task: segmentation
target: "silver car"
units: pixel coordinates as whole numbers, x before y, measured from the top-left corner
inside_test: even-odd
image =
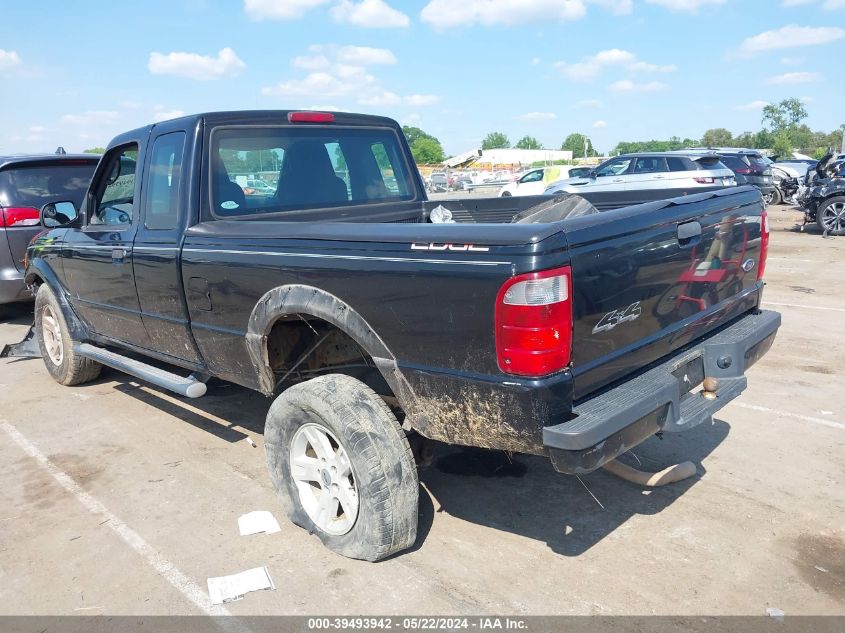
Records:
[[[584,177],[563,179],[552,183],[543,191],[547,195],[572,193],[584,196],[599,210],[603,210],[713,190],[737,185],[734,173],[724,165],[716,155],[685,155],[674,152],[648,152],[622,155],[606,160]]]

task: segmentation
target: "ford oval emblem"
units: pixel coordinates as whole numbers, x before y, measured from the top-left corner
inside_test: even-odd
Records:
[[[749,258],[742,263],[742,267],[743,271],[747,272],[751,271],[754,267],[755,266],[755,262],[753,259]]]

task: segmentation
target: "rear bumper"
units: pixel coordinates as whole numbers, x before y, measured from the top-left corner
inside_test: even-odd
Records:
[[[727,327],[689,347],[633,378],[606,390],[576,405],[571,420],[543,429],[543,443],[548,450],[555,469],[561,473],[574,474],[590,472],[658,432],[673,432],[685,430],[712,419],[712,415],[741,393],[748,384],[744,373],[770,349],[780,324],[780,313],[761,311],[742,317]],[[687,368],[703,366],[703,376],[717,378],[719,382],[716,399],[709,400],[682,387]]]
[[[30,301],[34,298],[32,294],[26,286],[23,273],[17,270],[11,261],[2,261],[0,264],[0,304],[24,301]]]

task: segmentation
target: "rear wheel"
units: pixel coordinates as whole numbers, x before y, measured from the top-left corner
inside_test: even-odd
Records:
[[[50,287],[45,283],[40,286],[35,298],[34,321],[36,335],[43,360],[48,372],[59,383],[67,386],[81,384],[93,380],[99,376],[102,366],[98,363],[75,353],[73,349],[73,341],[59,303]]]
[[[768,206],[776,203],[774,202],[775,192],[776,190],[771,192],[763,194],[763,200],[765,205]]]
[[[513,195],[508,191],[504,191],[503,193],[502,191],[501,197],[510,197]]]
[[[845,196],[835,196],[825,201],[819,205],[816,215],[816,219],[818,224],[821,229],[831,235],[840,236],[845,234]]]
[[[404,432],[385,402],[365,384],[349,376],[331,373],[288,388],[275,400],[268,413],[264,434],[268,465],[273,483],[283,508],[292,522],[318,536],[326,547],[346,557],[376,561],[410,547],[416,539],[418,503],[418,480],[412,452]]]
[[[770,205],[779,205],[783,203],[783,196],[779,188],[775,188],[771,195],[771,200],[767,203]]]

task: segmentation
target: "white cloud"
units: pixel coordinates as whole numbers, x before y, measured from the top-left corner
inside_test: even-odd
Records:
[[[822,6],[823,10],[834,10],[841,9],[845,8],[845,0],[826,0]]]
[[[807,104],[811,103],[815,101],[815,98],[811,96],[804,96],[800,97],[800,99],[803,103],[807,103]]]
[[[512,25],[530,22],[566,21],[579,19],[585,16],[586,10],[584,0],[521,0],[518,7],[512,0],[467,0],[457,3],[453,0],[430,0],[422,10],[420,16],[421,20],[438,29],[472,26],[477,24],[485,26],[504,25]]]
[[[823,78],[820,72],[805,72],[800,72],[786,73],[768,78],[765,83],[772,85],[788,85],[810,83],[821,81]]]
[[[782,57],[780,60],[782,64],[790,66],[800,65],[805,62],[805,58],[793,57]]]
[[[598,120],[593,123],[592,127],[598,129],[604,128],[608,125],[606,121],[602,120]]]
[[[615,15],[626,15],[633,12],[633,0],[587,0],[589,3],[598,5],[608,10]]]
[[[735,107],[736,110],[745,111],[761,110],[765,107],[769,105],[769,102],[761,100],[756,100],[748,103],[739,105]]]
[[[393,52],[387,49],[361,46],[345,46],[340,48],[337,54],[338,60],[343,63],[363,66],[376,65],[391,65],[397,63],[397,59]]]
[[[526,121],[547,121],[554,120],[558,117],[555,113],[551,112],[527,112],[529,113],[522,114],[515,117],[516,119]]]
[[[0,71],[16,67],[21,65],[22,61],[17,52],[0,49]]]
[[[204,56],[195,53],[173,52],[166,55],[158,52],[151,52],[148,63],[148,69],[152,74],[171,75],[197,80],[210,80],[219,79],[226,76],[237,76],[246,66],[230,47],[226,47],[219,51],[217,57]]]
[[[353,2],[349,0],[343,0],[331,9],[331,15],[336,21],[361,27],[374,28],[401,28],[409,26],[410,20],[407,15],[391,7],[383,0],[363,0],[359,2]]]
[[[244,10],[249,17],[254,20],[293,20],[301,18],[305,13],[312,9],[331,1],[329,0],[245,0],[244,5]]]
[[[85,126],[96,126],[113,123],[118,119],[119,114],[115,111],[94,110],[90,110],[80,114],[66,114],[61,117],[62,122],[72,125]]]
[[[429,94],[419,94],[401,95],[384,88],[379,80],[368,70],[368,66],[396,64],[397,59],[389,49],[358,46],[313,45],[309,47],[309,55],[296,57],[291,61],[294,67],[311,71],[303,78],[283,81],[273,86],[266,86],[261,89],[263,96],[288,98],[295,97],[307,97],[317,99],[349,99],[366,106],[389,107],[398,106],[425,107],[440,102],[440,96]],[[342,109],[333,106],[334,111]]]
[[[538,65],[541,61],[542,60],[538,57],[533,57],[531,61],[532,65]]]
[[[673,12],[694,13],[698,12],[702,7],[719,5],[724,4],[727,0],[646,0],[647,3],[661,6]]]
[[[34,125],[29,128],[30,132],[34,134],[40,134],[45,132],[48,131],[48,128],[44,126],[38,125]]]
[[[644,83],[636,83],[630,80],[620,80],[611,84],[608,88],[611,92],[620,93],[648,93],[666,90],[669,87],[664,83],[655,81]]]
[[[308,110],[318,111],[341,112],[349,112],[349,110],[339,107],[335,105],[326,105],[320,104],[318,105],[312,105],[308,107]]]
[[[637,60],[636,55],[629,51],[618,49],[608,49],[591,56],[583,58],[580,62],[570,63],[563,61],[556,62],[554,66],[566,77],[573,80],[587,80],[597,77],[606,67],[620,67],[633,72],[674,72],[677,68],[673,65],[658,65]]]
[[[788,25],[779,29],[767,31],[746,39],[739,48],[743,51],[749,53],[779,49],[825,44],[845,38],[845,29],[837,27],[803,27],[795,25]]]
[[[177,109],[171,110],[158,109],[153,116],[153,122],[158,123],[164,121],[181,117],[185,115],[185,112]]]

